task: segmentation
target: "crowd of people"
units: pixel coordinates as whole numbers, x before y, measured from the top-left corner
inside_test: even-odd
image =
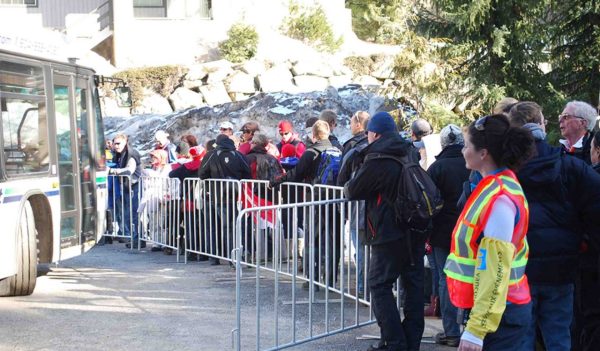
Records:
[[[137,199],[139,178],[144,175],[156,177],[214,179],[257,179],[269,182],[269,190],[287,182],[343,186],[345,199],[359,201],[359,211],[347,219],[354,248],[359,295],[369,295],[381,334],[380,341],[368,350],[419,350],[426,316],[441,315],[443,331],[435,336],[435,343],[472,350],[592,350],[600,343],[600,200],[600,134],[597,130],[597,110],[586,102],[570,101],[557,119],[562,138],[558,147],[546,142],[547,120],[538,103],[505,98],[497,104],[493,112],[465,126],[450,124],[439,130],[440,152],[428,167],[425,138],[433,136],[433,129],[426,120],[418,119],[411,124],[412,140],[403,138],[394,119],[387,111],[371,115],[359,110],[349,119],[352,137],[342,145],[333,132],[339,118],[334,110],[323,110],[318,118],[308,118],[302,135],[296,133],[292,122],[285,120],[278,124],[279,141],[261,132],[258,122],[250,121],[242,124],[237,137],[232,122],[220,123],[220,135],[200,146],[193,135],[185,135],[173,145],[165,131],[155,132],[156,148],[150,152],[151,169],[143,169],[138,152],[129,145],[127,136],[120,134],[114,138],[107,154],[112,159],[110,175],[131,175],[131,186],[119,192]],[[424,167],[443,200],[443,207],[432,217],[425,230],[416,228],[398,216],[399,181],[409,164],[402,162],[414,162]],[[233,232],[235,205],[227,200],[211,204],[228,214],[211,227],[215,245]],[[340,263],[339,253],[334,250],[328,254],[328,285],[334,284]],[[426,283],[424,265],[416,258],[427,256],[431,272],[431,297],[426,307],[424,292]],[[324,230],[330,237],[317,239],[331,244],[315,243],[331,250],[340,239],[341,230]],[[402,315],[397,307],[393,289],[399,277],[401,282]],[[132,219],[134,225],[123,228],[123,233],[137,243],[137,219]],[[322,263],[314,261],[315,267],[304,272],[316,280],[323,275]],[[137,200],[123,203],[126,209],[115,213],[137,213]],[[331,204],[331,218],[340,218],[340,212]],[[227,227],[227,233],[216,233],[216,227]],[[316,226],[330,225],[316,218]],[[295,193],[293,198],[300,202],[303,194]],[[365,255],[365,245],[370,246],[370,255]],[[211,258],[211,264],[219,264],[219,259]],[[363,272],[366,259],[369,272]]]

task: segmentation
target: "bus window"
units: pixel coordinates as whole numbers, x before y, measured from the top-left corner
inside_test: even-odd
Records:
[[[3,140],[3,150],[5,158],[5,171],[7,176],[11,176],[39,172],[47,172],[49,168],[49,152],[47,122],[42,69],[38,67],[10,62],[0,61],[0,92],[2,92],[0,99]]]

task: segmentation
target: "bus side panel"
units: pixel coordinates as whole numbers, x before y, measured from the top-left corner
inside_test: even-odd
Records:
[[[9,196],[8,200],[11,202],[6,203],[4,202],[5,198],[0,197],[0,223],[2,223],[2,228],[0,231],[0,279],[11,276],[17,273],[16,250],[16,226],[18,219],[20,201],[13,201]]]

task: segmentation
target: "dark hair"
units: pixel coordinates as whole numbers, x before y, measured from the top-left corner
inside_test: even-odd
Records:
[[[596,131],[593,136],[593,138],[594,144],[596,148],[600,148],[600,131]]]
[[[211,139],[207,141],[205,147],[207,152],[215,149],[215,148],[214,144],[216,143],[216,139]]]
[[[194,135],[188,134],[184,135],[181,138],[182,141],[187,143],[190,147],[193,147],[198,146],[197,138]]]
[[[319,120],[317,117],[311,117],[306,120],[305,128],[312,128],[312,127],[315,123],[315,122]]]
[[[501,167],[505,166],[515,171],[533,155],[534,151],[534,140],[532,134],[528,130],[521,127],[511,126],[507,117],[502,114],[496,114],[483,117],[469,125],[468,130],[471,142],[477,150],[487,149],[492,158],[497,165]]]
[[[515,126],[522,126],[528,123],[542,124],[543,115],[542,113],[542,109],[537,103],[529,101],[524,101],[513,104],[508,113],[509,118],[511,123]]]

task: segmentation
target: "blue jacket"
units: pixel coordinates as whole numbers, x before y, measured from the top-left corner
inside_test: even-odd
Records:
[[[579,159],[564,154],[560,148],[552,147],[542,140],[536,140],[537,155],[525,165],[517,174],[529,204],[530,212],[529,229],[527,235],[530,250],[526,273],[531,284],[556,285],[574,282],[576,275],[583,232],[591,232],[594,240],[598,240],[600,228],[600,176],[589,166]]]

